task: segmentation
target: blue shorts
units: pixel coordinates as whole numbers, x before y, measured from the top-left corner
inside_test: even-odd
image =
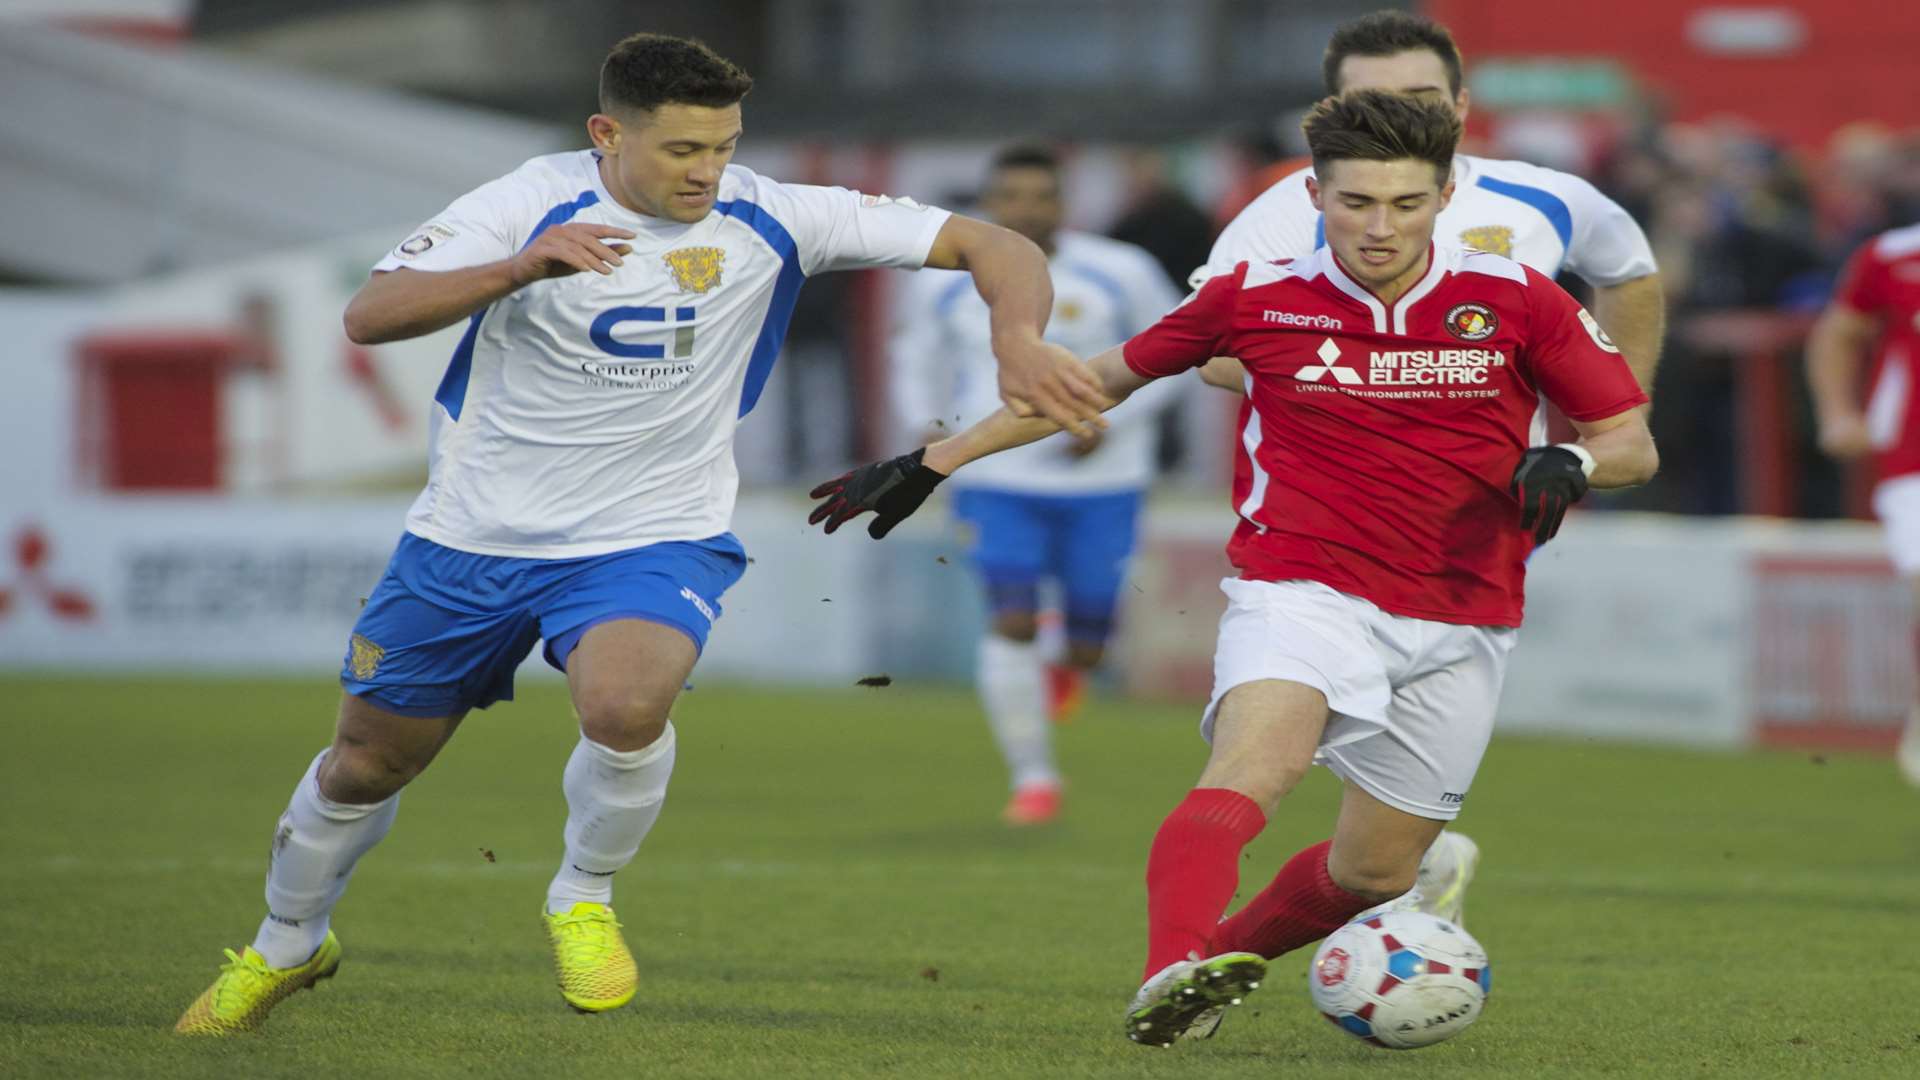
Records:
[[[1063,591],[1068,638],[1073,641],[1102,644],[1110,634],[1119,593],[1135,543],[1142,493],[1135,491],[1094,495],[1041,495],[965,487],[954,494],[953,513],[971,527],[970,556],[985,583],[994,613],[1037,611],[1039,604],[1039,583],[1044,577],[1057,581]]]
[[[743,547],[731,533],[699,541],[659,543],[604,555],[564,559],[544,559],[486,556],[452,549],[406,533],[354,627],[341,675],[343,688],[389,711],[408,716],[446,716],[513,698],[513,672],[543,637],[547,662],[564,672],[568,657],[588,628],[613,619],[639,618],[679,629],[702,649],[720,612],[720,595],[740,578],[747,562]]]

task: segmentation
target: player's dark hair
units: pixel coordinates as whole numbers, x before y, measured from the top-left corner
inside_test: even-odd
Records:
[[[1062,167],[1059,157],[1052,149],[1038,144],[1023,143],[1008,146],[997,152],[991,161],[989,172],[994,173],[1011,168],[1035,168],[1042,169],[1057,175]]]
[[[1323,56],[1323,78],[1328,94],[1340,94],[1339,78],[1341,65],[1349,56],[1384,57],[1415,50],[1429,50],[1436,54],[1447,69],[1450,95],[1457,97],[1462,85],[1462,61],[1460,51],[1446,28],[1426,17],[1398,10],[1386,10],[1372,13],[1342,24],[1334,32]]]
[[[1393,161],[1411,159],[1432,163],[1442,187],[1449,180],[1454,150],[1461,134],[1461,121],[1448,105],[1383,91],[1369,90],[1324,99],[1312,109],[1302,124],[1317,176],[1326,177],[1328,163],[1339,160]]]
[[[612,48],[600,72],[599,97],[601,111],[611,113],[619,109],[651,111],[669,103],[721,108],[740,102],[753,87],[753,79],[740,67],[718,55],[700,40],[641,32],[625,38]]]

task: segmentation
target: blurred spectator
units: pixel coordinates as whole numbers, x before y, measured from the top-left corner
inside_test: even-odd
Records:
[[[1188,273],[1206,262],[1215,232],[1212,221],[1168,175],[1165,156],[1156,149],[1134,147],[1125,156],[1126,184],[1125,209],[1108,230],[1110,237],[1144,247],[1163,268],[1176,287],[1184,291]]]
[[[1163,153],[1143,147],[1130,150],[1125,156],[1126,184],[1125,208],[1107,231],[1112,238],[1137,245],[1151,254],[1181,295],[1185,295],[1187,274],[1206,263],[1216,231],[1212,221],[1170,176]],[[1187,417],[1181,409],[1166,409],[1157,414],[1158,438],[1155,465],[1163,473],[1179,468],[1191,454]]]
[[[1290,150],[1281,137],[1282,129],[1297,132],[1300,115],[1295,112],[1271,128],[1253,128],[1242,132],[1234,139],[1234,147],[1242,169],[1241,177],[1231,186],[1215,208],[1213,231],[1217,234],[1257,197],[1284,178],[1311,165],[1311,159],[1304,152],[1304,147]],[[1293,141],[1300,142],[1297,133]]]

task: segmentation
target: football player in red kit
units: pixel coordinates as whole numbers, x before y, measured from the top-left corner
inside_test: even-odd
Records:
[[[1460,122],[1446,107],[1390,94],[1362,91],[1320,103],[1303,124],[1315,164],[1312,198],[1325,217],[1327,247],[1291,263],[1243,263],[1212,279],[1154,326],[1089,362],[1112,399],[1225,355],[1244,362],[1251,404],[1233,496],[1240,521],[1227,550],[1240,575],[1222,582],[1229,601],[1218,635],[1214,694],[1200,724],[1213,749],[1196,785],[1160,826],[1147,860],[1148,950],[1144,982],[1127,1011],[1125,1031],[1136,1042],[1158,1045],[1212,1033],[1225,1009],[1258,985],[1269,959],[1314,942],[1363,911],[1408,892],[1423,852],[1461,808],[1488,741],[1505,667],[1521,619],[1525,561],[1587,489],[1645,483],[1658,463],[1639,405],[1647,401],[1624,360],[1587,312],[1547,277],[1501,256],[1434,243],[1434,220],[1451,195],[1450,166]],[[821,485],[812,519],[832,529],[864,511],[877,513],[869,533],[882,537],[956,467],[1054,430],[1004,411],[954,437]],[[1315,761],[1342,778],[1344,794],[1332,837],[1296,853],[1247,905],[1222,921],[1237,886],[1241,854]],[[1549,396],[1575,424],[1577,442],[1536,447],[1539,400]]]
[[[1884,526],[1889,558],[1920,600],[1920,410],[1914,407],[1916,375],[1920,375],[1920,224],[1882,232],[1852,255],[1830,302],[1811,334],[1807,351],[1807,369],[1818,421],[1820,447],[1841,461],[1871,454],[1877,477],[1872,506]],[[1920,704],[1913,705],[1895,755],[1902,774],[1911,783],[1920,787]],[[1862,360],[1872,355],[1871,391],[1863,408],[1860,392]]]

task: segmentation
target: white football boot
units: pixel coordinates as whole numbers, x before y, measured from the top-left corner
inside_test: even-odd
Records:
[[[1473,877],[1480,857],[1477,844],[1464,834],[1448,830],[1440,833],[1423,857],[1418,870],[1414,888],[1396,899],[1369,909],[1355,916],[1355,922],[1386,911],[1419,911],[1464,928],[1464,903],[1467,888]]]
[[[1915,706],[1909,713],[1906,725],[1896,749],[1896,763],[1900,772],[1909,784],[1920,788],[1920,706]]]
[[[1226,1008],[1240,1004],[1246,995],[1260,986],[1267,969],[1267,961],[1252,952],[1228,952],[1202,960],[1183,960],[1169,965],[1148,979],[1133,998],[1126,1015],[1125,1030],[1131,1041],[1166,1048],[1182,1038],[1203,1038],[1211,1036]]]

